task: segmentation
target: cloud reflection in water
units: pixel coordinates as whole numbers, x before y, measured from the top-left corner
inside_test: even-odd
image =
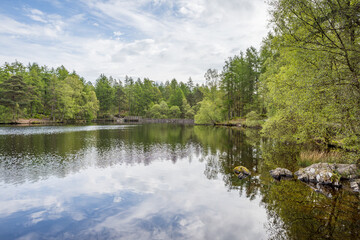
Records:
[[[178,143],[167,143],[159,141],[148,144],[144,138],[141,142],[125,137],[127,129],[109,129],[98,132],[80,132],[70,137],[85,138],[78,149],[75,142],[65,152],[49,147],[44,150],[30,154],[28,159],[21,159],[20,165],[13,165],[2,162],[0,169],[8,177],[0,176],[0,239],[155,239],[238,239],[240,233],[242,239],[264,239],[266,235],[264,225],[267,218],[265,209],[260,207],[260,200],[256,199],[251,201],[245,197],[239,197],[238,191],[229,191],[222,179],[208,179],[204,174],[207,165],[199,159],[204,159],[200,150],[201,146],[194,142]],[[9,162],[14,155],[5,151],[0,158]],[[56,137],[57,142],[75,132],[68,132]],[[24,149],[30,148],[30,143],[25,140]],[[47,159],[35,161],[38,156],[43,156]]]

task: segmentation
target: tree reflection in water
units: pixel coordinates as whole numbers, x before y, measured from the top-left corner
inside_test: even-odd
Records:
[[[20,131],[22,135],[15,133],[0,135],[0,182],[18,184],[28,181],[34,182],[52,176],[63,177],[69,174],[91,166],[103,168],[118,164],[132,165],[141,164],[148,165],[157,160],[169,160],[175,163],[179,160],[187,157],[191,163],[193,158],[200,159],[205,165],[204,175],[209,179],[222,179],[228,191],[237,191],[241,196],[245,196],[251,200],[256,198],[261,200],[261,205],[267,209],[268,219],[266,226],[270,238],[275,239],[357,239],[360,235],[360,202],[359,195],[344,190],[332,191],[330,198],[313,190],[301,182],[292,180],[279,182],[272,179],[269,174],[269,170],[278,167],[284,167],[293,171],[298,168],[296,161],[302,146],[286,143],[282,143],[261,138],[257,131],[232,128],[200,126],[147,125],[134,127],[115,127],[111,131],[107,128],[103,130],[71,132],[65,127],[60,127],[58,134],[49,134],[45,131],[53,131],[53,128],[28,128]],[[251,172],[251,177],[240,180],[233,173],[233,168],[238,165],[247,167]],[[23,131],[33,132],[26,136]]]
[[[244,194],[251,200],[259,196],[268,213],[268,222],[266,226],[271,239],[358,239],[360,235],[360,200],[359,195],[345,190],[330,190],[331,198],[313,190],[304,183],[293,180],[276,181],[270,177],[269,170],[278,167],[284,167],[294,171],[298,168],[296,161],[302,146],[289,143],[282,143],[261,138],[257,132],[252,130],[243,130],[231,128],[215,128],[197,127],[194,132],[203,148],[203,157],[206,162],[206,168],[204,174],[210,179],[222,176],[225,184],[230,191],[239,191],[240,195]],[[240,180],[233,174],[232,168],[241,164],[252,171],[251,178]]]

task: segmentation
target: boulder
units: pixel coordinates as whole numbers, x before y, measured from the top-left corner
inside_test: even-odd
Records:
[[[342,180],[343,179],[352,180],[352,179],[359,178],[359,170],[356,164],[333,164],[336,171],[340,174]]]
[[[246,177],[251,175],[251,173],[246,167],[242,166],[238,166],[234,168],[233,171],[238,177],[240,179],[246,178]]]
[[[340,179],[354,179],[359,177],[359,170],[355,164],[334,164],[322,163],[312,164],[312,165],[308,167],[299,169],[295,174],[299,180],[306,182],[319,183],[319,184],[330,185],[337,187],[341,186]]]
[[[282,178],[291,178],[293,177],[293,173],[289,170],[285,168],[277,168],[275,169],[270,171],[270,175],[275,179],[280,180]]]

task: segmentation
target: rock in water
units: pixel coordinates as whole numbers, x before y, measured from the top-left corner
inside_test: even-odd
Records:
[[[270,175],[274,178],[278,180],[280,180],[282,178],[291,178],[293,177],[293,173],[289,170],[285,168],[277,168],[275,169],[270,171]]]
[[[359,177],[359,170],[356,164],[334,164],[334,167],[336,171],[340,174],[342,180],[343,179],[351,180]]]
[[[312,165],[308,167],[299,169],[295,174],[299,180],[306,182],[318,183],[326,185],[329,185],[337,187],[341,186],[340,183],[340,179],[354,179],[359,177],[359,170],[355,164],[334,164],[322,163],[312,164]]]
[[[234,173],[238,176],[239,179],[247,178],[246,177],[251,175],[250,171],[245,167],[243,166],[238,166],[233,169]]]

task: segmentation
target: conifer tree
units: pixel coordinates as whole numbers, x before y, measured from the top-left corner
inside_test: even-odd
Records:
[[[12,117],[12,121],[16,120],[17,111],[20,106],[26,104],[28,99],[28,95],[27,92],[28,88],[23,79],[21,76],[11,76],[11,77],[0,84],[0,104],[7,107],[11,108],[13,116]]]

